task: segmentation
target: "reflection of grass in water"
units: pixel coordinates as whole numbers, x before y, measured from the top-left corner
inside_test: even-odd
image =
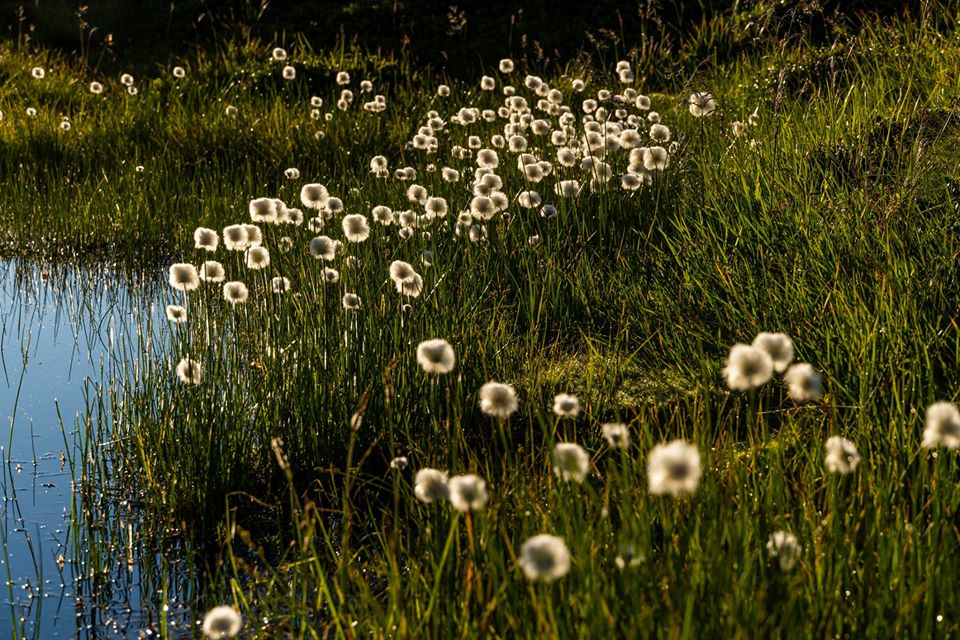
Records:
[[[556,219],[518,208],[486,225],[485,244],[454,234],[452,220],[472,194],[439,178],[445,162],[471,175],[473,162],[429,157],[401,148],[431,107],[441,111],[451,129],[440,149],[468,142],[448,117],[466,103],[493,108],[502,99],[464,86],[446,103],[410,69],[397,68],[383,115],[336,112],[331,122],[310,120],[308,86],[319,87],[328,106],[336,95],[325,72],[284,85],[263,51],[230,49],[222,60],[199,58],[180,88],[168,78],[145,85],[135,101],[113,89],[98,103],[63,84],[23,84],[16,105],[32,100],[47,109],[27,130],[3,127],[0,138],[43,163],[36,175],[13,177],[0,202],[50,204],[30,226],[19,217],[7,226],[11,248],[56,247],[173,254],[166,262],[204,260],[190,239],[197,224],[216,229],[243,220],[249,199],[269,194],[296,204],[301,182],[320,180],[356,214],[379,204],[406,209],[405,183],[369,177],[368,158],[384,152],[394,168],[414,164],[428,193],[448,198],[450,227],[435,223],[404,241],[374,222],[369,240],[345,246],[335,264],[341,281],[327,285],[307,247],[316,234],[343,237],[336,218],[319,230],[262,224],[270,267],[248,272],[240,252],[217,251],[230,278],[246,282],[250,300],[233,308],[214,284],[164,299],[187,307],[187,324],[159,328],[161,345],[146,351],[121,341],[109,394],[92,394],[81,459],[88,481],[78,513],[88,517],[95,567],[125,565],[128,521],[147,534],[170,533],[201,560],[180,594],[201,608],[232,601],[261,635],[616,636],[662,627],[679,637],[775,635],[935,635],[957,623],[935,617],[956,610],[957,570],[937,559],[957,553],[955,458],[944,450],[936,459],[919,450],[922,407],[956,393],[956,284],[954,75],[960,50],[935,24],[906,18],[888,28],[875,24],[828,52],[798,41],[760,44],[736,65],[702,69],[696,84],[653,97],[678,145],[665,172],[639,191],[584,192],[569,202],[552,195],[556,179],[590,180],[580,169],[557,167],[544,183],[527,184],[510,154],[500,151],[504,194],[535,189],[559,210]],[[779,380],[746,394],[728,394],[719,375],[729,347],[767,329],[791,334],[798,354],[825,374],[825,402],[796,408]],[[647,491],[647,451],[673,437],[696,444],[704,473],[694,496],[667,501]],[[411,474],[426,466],[485,477],[491,499],[484,510],[464,515],[414,501]],[[545,531],[563,538],[572,555],[571,573],[551,585],[527,584],[515,558],[523,541]],[[551,471],[550,451],[557,441],[579,441],[592,455],[593,473],[580,485],[561,484]],[[520,412],[500,422],[480,415],[476,391],[489,379],[510,383],[520,392]],[[824,440],[839,433],[855,441],[863,460],[855,475],[840,478],[824,474]],[[415,362],[416,346],[431,337],[451,341],[459,364],[448,376],[426,377]],[[795,534],[804,552],[792,574],[775,570],[765,554],[769,534],[782,528]],[[387,277],[395,259],[410,262],[424,279],[420,297],[403,300]],[[630,423],[633,449],[608,451],[596,426],[616,418]],[[704,87],[716,94],[720,112],[695,121],[678,100]],[[59,95],[73,111],[71,137],[54,137],[49,103]],[[577,419],[557,420],[549,409],[558,392],[576,392],[583,407]],[[202,362],[202,384],[181,386],[172,370],[184,356]],[[141,555],[151,586],[165,594],[163,564]],[[134,487],[133,510],[127,516],[108,498]],[[114,152],[105,161],[86,146],[85,130]],[[758,108],[759,120],[735,140],[730,128]],[[78,193],[89,206],[82,216],[63,216]],[[473,129],[485,141],[504,127],[480,121]],[[292,290],[278,296],[269,289],[276,275],[290,279]],[[554,149],[528,133],[540,156],[553,160]],[[357,293],[360,308],[344,311],[343,293]],[[388,468],[398,454],[411,460],[406,472]],[[301,169],[300,183],[282,178],[288,165]],[[607,158],[623,172],[627,152]]]
[[[140,628],[142,606],[153,609],[160,605],[148,586],[160,576],[186,581],[189,569],[177,564],[183,557],[170,551],[147,564],[144,572],[137,566],[127,567],[128,554],[139,565],[144,531],[141,513],[131,509],[137,502],[128,491],[119,497],[102,495],[104,487],[94,479],[103,469],[92,462],[103,459],[101,449],[109,444],[109,438],[84,435],[84,421],[74,425],[70,411],[91,416],[94,405],[102,403],[101,389],[120,388],[124,372],[137,359],[122,350],[132,348],[138,329],[143,329],[141,348],[155,348],[155,338],[149,338],[150,302],[158,293],[158,281],[137,273],[115,273],[94,262],[84,266],[11,261],[0,264],[3,302],[0,323],[4,348],[5,383],[16,391],[8,442],[4,449],[3,488],[6,500],[5,521],[2,533],[11,625],[13,637],[35,637],[53,633],[52,624],[83,627],[88,623],[100,628],[111,618],[117,634],[129,625]],[[61,458],[41,456],[35,445],[34,417],[20,415],[31,408],[19,409],[20,388],[48,383],[49,404],[55,409],[62,435]],[[71,391],[55,385],[64,376],[82,386],[85,408],[70,403]],[[33,572],[22,576],[18,559],[11,558],[12,551],[28,553]],[[23,473],[32,478],[33,492],[18,494],[15,483]],[[182,586],[171,592],[170,603],[176,605]],[[59,480],[50,470],[55,467],[66,472]],[[62,348],[50,352],[48,345],[56,343]],[[148,533],[146,540],[156,540],[156,533]],[[77,491],[68,496],[72,480]],[[20,509],[25,500],[30,503],[27,511]],[[62,360],[50,361],[51,353]]]

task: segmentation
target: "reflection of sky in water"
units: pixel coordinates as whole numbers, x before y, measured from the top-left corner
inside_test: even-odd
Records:
[[[74,496],[69,458],[76,455],[78,417],[85,415],[85,407],[97,397],[97,387],[119,373],[115,345],[136,345],[136,328],[151,317],[162,327],[163,308],[152,294],[130,296],[139,286],[104,275],[103,268],[55,270],[42,276],[31,265],[0,261],[0,401],[3,491],[0,572],[5,588],[0,590],[0,637],[57,638],[90,637],[137,637],[136,628],[151,625],[139,610],[141,602],[157,601],[140,579],[140,563],[127,569],[124,552],[100,560],[108,573],[93,581],[74,579],[91,569],[73,562],[78,557],[85,566],[91,556],[74,548],[77,529],[71,527],[71,509],[81,501]],[[90,610],[91,593],[104,591],[95,583],[109,580],[107,600],[117,604],[116,611]],[[88,544],[88,536],[80,529],[81,545]]]

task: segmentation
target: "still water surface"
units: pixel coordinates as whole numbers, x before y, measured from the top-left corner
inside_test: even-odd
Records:
[[[26,262],[0,262],[0,417],[0,445],[3,492],[0,561],[0,576],[4,581],[0,611],[0,637],[55,638],[156,637],[160,618],[176,627],[191,623],[169,608],[174,599],[156,591],[156,580],[143,580],[142,548],[137,543],[137,562],[133,562],[134,523],[104,527],[114,531],[112,549],[79,515],[83,507],[77,490],[82,463],[80,449],[83,421],[102,390],[130,371],[120,360],[144,340],[144,333],[163,327],[163,307],[159,299],[161,277],[118,277],[101,267],[45,269]],[[124,496],[116,496],[116,513],[124,509]],[[90,549],[91,540],[101,540],[100,548]],[[95,451],[109,444],[98,442]]]

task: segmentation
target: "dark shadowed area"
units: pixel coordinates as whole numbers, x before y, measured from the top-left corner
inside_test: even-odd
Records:
[[[581,53],[615,60],[631,51],[638,55],[640,76],[668,79],[675,73],[691,73],[705,56],[728,60],[755,44],[756,38],[776,39],[792,33],[827,41],[840,29],[857,28],[865,14],[893,15],[916,8],[920,3],[889,0],[817,1],[778,3],[727,0],[687,2],[600,0],[589,2],[534,0],[523,2],[491,1],[371,0],[352,2],[305,2],[294,0],[232,0],[214,3],[203,0],[105,0],[81,2],[62,0],[3,0],[0,4],[0,33],[15,39],[28,38],[37,44],[79,54],[92,64],[109,68],[121,62],[128,69],[139,59],[145,68],[231,38],[252,38],[287,46],[308,46],[314,50],[357,47],[361,50],[410,57],[413,62],[463,77],[494,65],[499,58],[508,54],[544,70],[563,65]],[[724,20],[735,11],[744,28],[732,31]]]

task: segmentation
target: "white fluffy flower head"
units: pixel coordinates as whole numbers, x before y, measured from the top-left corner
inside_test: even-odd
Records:
[[[558,443],[554,448],[552,455],[554,473],[563,480],[582,483],[588,474],[590,467],[590,458],[586,451],[579,445],[575,443]]]
[[[941,445],[951,449],[960,448],[960,412],[954,404],[947,402],[936,402],[927,408],[926,413],[925,430],[923,436],[922,446],[926,448],[934,448]]]
[[[669,494],[673,496],[684,494],[692,494],[697,488],[701,474],[700,455],[696,447],[682,440],[675,440],[667,444],[657,444],[649,454],[647,466],[649,490],[651,494],[658,495]]]
[[[451,477],[447,484],[450,502],[455,509],[462,512],[480,510],[487,504],[488,496],[485,480],[476,475],[469,474]]]
[[[851,473],[855,471],[860,461],[860,456],[853,442],[839,436],[833,436],[828,439],[825,444],[826,455],[825,462],[827,468],[829,472],[843,475]]]
[[[538,580],[550,582],[566,575],[570,568],[570,553],[563,539],[559,537],[546,534],[540,534],[529,539],[521,546],[519,561],[519,566],[529,580]]]
[[[429,468],[423,468],[418,471],[415,477],[415,483],[414,492],[417,499],[425,503],[433,503],[447,499],[449,492],[447,481],[447,472]]]
[[[483,412],[488,415],[497,418],[506,419],[518,409],[518,401],[515,389],[511,385],[494,382],[488,382],[481,387],[480,392],[480,407]]]
[[[454,351],[451,345],[445,339],[432,339],[420,343],[417,348],[417,361],[425,372],[433,374],[446,374],[452,371],[456,363],[456,359]]]
[[[799,544],[797,537],[792,533],[781,531],[777,531],[770,535],[766,546],[770,559],[777,561],[781,570],[786,571],[792,570],[802,555],[802,548]]]
[[[733,390],[744,391],[757,387],[769,381],[773,372],[773,362],[768,353],[756,347],[744,344],[736,344],[731,349],[723,374],[728,386]]]

